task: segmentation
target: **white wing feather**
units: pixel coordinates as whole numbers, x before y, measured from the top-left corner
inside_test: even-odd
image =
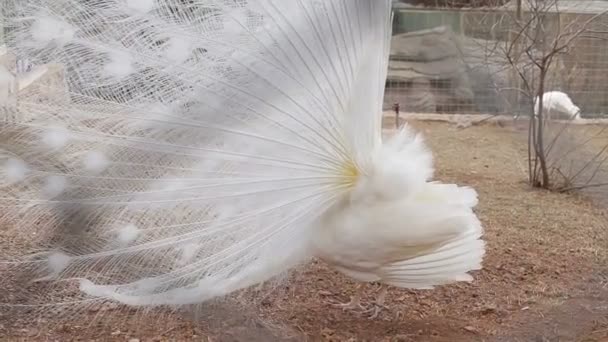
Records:
[[[473,210],[477,203],[477,193],[473,189],[452,184],[429,182],[433,173],[431,153],[426,148],[420,136],[415,134],[406,126],[377,152],[370,172],[359,179],[353,191],[323,216],[315,232],[313,242],[315,254],[348,276],[363,282],[378,282],[404,288],[425,289],[460,281],[471,281],[470,271],[481,269],[481,264],[485,251],[485,242],[481,240],[483,229]]]

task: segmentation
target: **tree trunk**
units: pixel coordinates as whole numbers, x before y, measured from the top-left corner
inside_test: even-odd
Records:
[[[540,74],[538,98],[539,98],[538,105],[539,105],[538,114],[538,123],[536,129],[536,144],[537,146],[535,159],[536,157],[540,165],[540,170],[542,179],[541,186],[547,190],[550,186],[550,182],[546,159],[546,156],[544,142],[544,95],[546,75],[548,66],[546,62],[543,62]]]

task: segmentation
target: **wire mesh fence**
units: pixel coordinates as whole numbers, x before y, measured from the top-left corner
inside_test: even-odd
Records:
[[[474,9],[460,8],[431,8],[405,5],[395,0],[394,32],[384,106],[384,110],[391,110],[398,104],[402,112],[425,113],[529,115],[533,110],[533,99],[537,92],[540,71],[533,64],[551,52],[551,43],[556,40],[568,43],[553,56],[544,87],[545,91],[561,91],[567,94],[581,110],[583,118],[608,117],[608,9],[608,1],[592,0],[521,0],[522,7],[518,9],[516,0],[478,0],[472,1],[456,0],[424,1],[424,3],[448,5],[474,3],[482,3],[489,6]],[[0,31],[0,47],[10,32],[9,28]],[[526,89],[526,82],[536,85]]]
[[[555,91],[565,92],[580,109],[582,118],[608,117],[608,5],[608,1],[584,0],[523,0],[520,8],[515,0],[501,6],[472,9],[432,9],[417,7],[395,8],[392,45],[384,109],[391,110],[398,104],[401,111],[406,113],[528,115],[533,112],[534,97],[539,93],[542,78],[542,92]],[[538,64],[546,62],[546,66],[540,68]]]

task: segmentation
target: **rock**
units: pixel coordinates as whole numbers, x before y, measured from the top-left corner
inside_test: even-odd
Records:
[[[391,341],[392,342],[408,342],[413,341],[410,335],[406,335],[400,334],[402,335],[397,335],[392,338]]]
[[[21,329],[20,332],[24,335],[28,337],[33,337],[38,335],[38,331],[35,329]]]
[[[466,331],[473,333],[478,333],[478,331],[475,327],[471,326],[465,326],[463,329]]]
[[[463,129],[468,128],[472,126],[472,122],[469,120],[461,120],[456,122],[456,128],[461,129]]]
[[[484,315],[492,314],[497,312],[497,307],[494,305],[487,305],[481,309],[481,313]]]
[[[333,336],[335,333],[335,331],[331,329],[327,328],[323,328],[321,332],[322,337],[327,338]]]

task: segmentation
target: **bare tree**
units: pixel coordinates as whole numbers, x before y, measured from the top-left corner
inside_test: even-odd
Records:
[[[504,56],[517,78],[514,88],[522,95],[528,98],[527,103],[537,108],[528,108],[531,114],[528,130],[528,161],[529,181],[532,186],[550,189],[565,189],[573,187],[573,177],[577,177],[590,167],[590,163],[583,163],[579,170],[565,173],[560,158],[548,158],[554,150],[568,127],[567,123],[562,123],[561,127],[553,134],[548,134],[548,127],[552,120],[547,111],[547,101],[544,95],[552,86],[551,81],[557,73],[565,73],[561,58],[569,53],[580,39],[607,39],[607,32],[592,28],[607,12],[568,17],[566,21],[560,7],[560,0],[518,0],[515,11],[509,11],[511,28],[508,41],[497,45],[497,51]],[[601,148],[591,159],[594,163],[605,154],[606,148]]]

